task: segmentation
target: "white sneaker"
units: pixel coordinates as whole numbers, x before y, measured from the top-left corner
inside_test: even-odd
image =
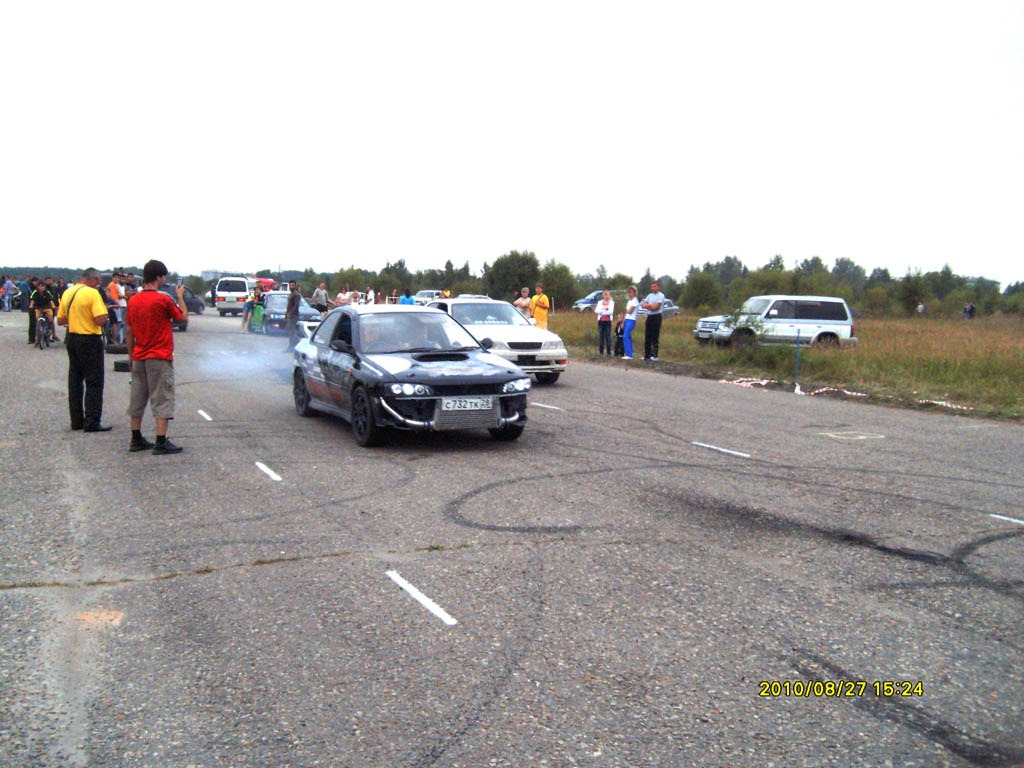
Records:
[[[651,356],[653,357],[649,358],[652,361],[659,361],[657,360],[660,358]]]
[[[621,357],[621,359],[626,360],[631,360],[634,358],[631,356],[625,356],[625,355]]]

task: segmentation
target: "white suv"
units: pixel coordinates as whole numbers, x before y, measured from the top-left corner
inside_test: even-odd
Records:
[[[719,344],[740,343],[755,341],[766,344],[814,344],[822,346],[853,346],[859,342],[854,335],[852,314],[844,299],[835,297],[788,295],[768,295],[749,298],[735,315],[723,315],[700,318],[693,333],[699,343],[715,342]]]

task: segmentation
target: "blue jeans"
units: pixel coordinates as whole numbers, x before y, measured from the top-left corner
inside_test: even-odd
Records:
[[[624,353],[626,357],[633,357],[633,347],[632,334],[636,324],[636,320],[630,319],[626,319],[624,323],[623,332],[623,337]]]
[[[612,342],[612,338],[611,329],[612,325],[610,320],[598,322],[599,340],[599,355],[604,354],[606,349],[609,356],[613,354],[614,348]]]

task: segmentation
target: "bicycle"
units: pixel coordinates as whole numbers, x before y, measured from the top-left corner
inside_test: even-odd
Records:
[[[49,347],[52,339],[52,328],[48,318],[45,314],[41,313],[37,316],[36,327],[36,344],[41,350]]]

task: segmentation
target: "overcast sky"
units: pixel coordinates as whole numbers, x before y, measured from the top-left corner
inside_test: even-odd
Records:
[[[1024,279],[1024,2],[1005,0],[798,0],[418,2],[145,2],[0,2],[0,56],[3,113],[0,148],[0,263],[108,268],[160,257],[174,271],[381,267],[402,258],[414,270],[468,262],[474,271],[510,250],[529,250],[583,274],[603,267],[639,278],[646,269],[683,279],[691,266],[733,255],[754,269],[781,253],[788,267],[817,255],[830,267],[838,257],[902,274],[942,268],[1010,283]]]

